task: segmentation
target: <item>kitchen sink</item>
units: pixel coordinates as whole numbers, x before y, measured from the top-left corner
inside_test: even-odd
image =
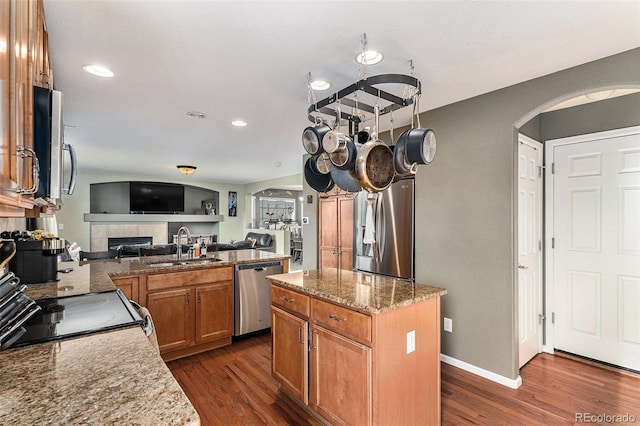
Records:
[[[221,259],[213,258],[207,258],[205,259],[189,259],[177,260],[168,262],[164,262],[154,263],[147,264],[148,267],[156,268],[160,268],[176,266],[191,265],[200,265],[213,263],[221,261]]]

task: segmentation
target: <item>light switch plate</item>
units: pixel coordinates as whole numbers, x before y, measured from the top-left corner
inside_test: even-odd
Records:
[[[452,319],[445,317],[444,316],[443,325],[444,331],[451,332],[453,327],[452,324]]]
[[[410,330],[412,331],[407,332],[406,343],[406,348],[407,354],[414,352],[416,343],[415,340],[415,330]]]

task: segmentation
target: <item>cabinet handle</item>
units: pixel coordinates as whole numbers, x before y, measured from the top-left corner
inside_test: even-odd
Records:
[[[201,290],[198,290],[197,303],[201,303]]]
[[[304,343],[303,338],[303,326],[299,326],[299,333],[298,337],[299,339],[299,343],[302,344]]]
[[[32,158],[32,171],[33,183],[30,188],[22,188],[24,172],[18,172],[18,186],[15,188],[4,188],[6,189],[10,189],[16,192],[16,193],[29,195],[34,194],[38,191],[39,183],[39,162],[34,150],[20,146],[17,147],[16,156],[21,160],[21,170],[23,170],[27,158]]]
[[[285,302],[293,302],[294,300],[293,298],[289,299],[283,296],[281,296],[280,299],[281,300]]]
[[[186,304],[189,305],[190,303],[190,292],[186,293]]]
[[[335,321],[339,322],[343,322],[347,320],[347,318],[339,318],[337,317],[333,314],[329,314],[329,318]]]
[[[310,339],[311,343],[309,347],[309,350],[317,349],[317,345],[316,347],[313,343],[313,337],[316,331],[312,330],[310,332]]]

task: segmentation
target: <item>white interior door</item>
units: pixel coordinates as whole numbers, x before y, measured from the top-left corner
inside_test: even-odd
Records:
[[[555,322],[553,329],[553,343],[555,348],[640,371],[640,127],[614,132],[607,132],[551,142],[555,172],[553,176],[553,231],[554,244],[551,276],[554,288],[553,303]]]
[[[541,272],[542,260],[542,179],[541,168],[543,159],[542,144],[523,135],[519,135],[518,162],[518,281],[519,367],[521,367],[542,350],[542,276]]]

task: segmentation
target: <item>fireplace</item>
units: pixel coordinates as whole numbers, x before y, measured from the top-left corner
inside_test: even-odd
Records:
[[[107,241],[108,241],[108,249],[116,249],[120,246],[125,245],[153,245],[153,237],[109,237]]]

